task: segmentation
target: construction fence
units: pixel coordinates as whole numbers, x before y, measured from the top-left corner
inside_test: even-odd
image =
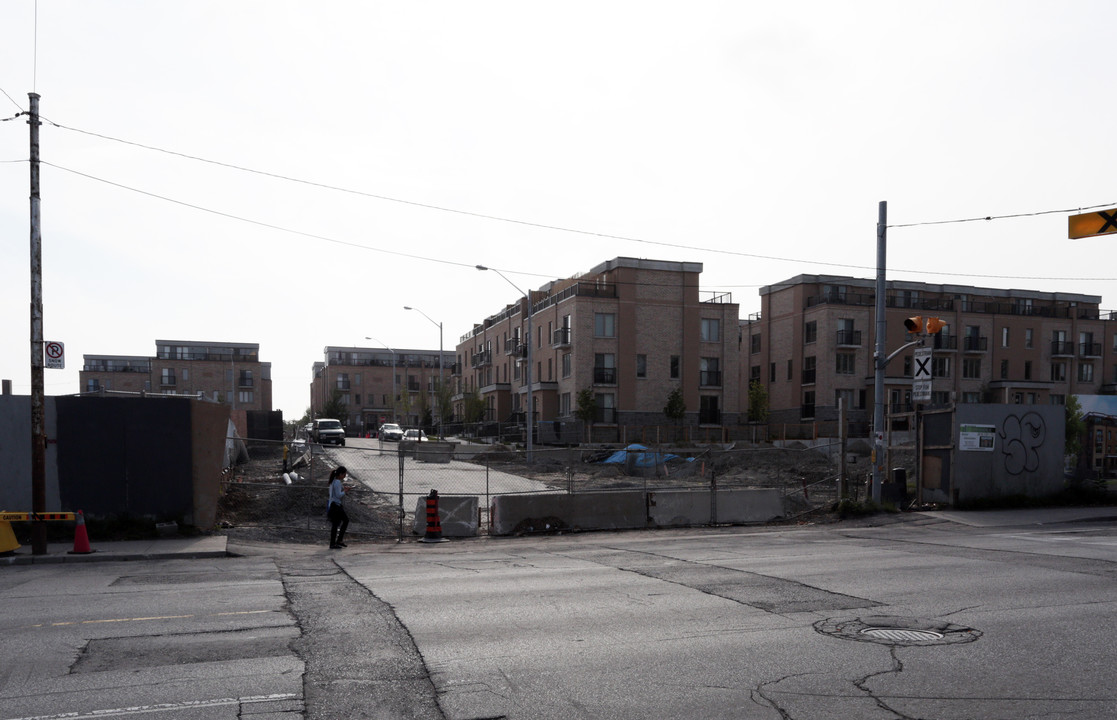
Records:
[[[831,507],[840,497],[841,450],[833,443],[810,448],[783,449],[766,446],[727,449],[717,446],[644,445],[641,449],[589,447],[535,448],[530,459],[524,450],[493,444],[383,442],[377,439],[349,438],[345,446],[326,446],[302,442],[287,444],[248,440],[240,462],[226,470],[225,492],[236,496],[237,523],[284,525],[326,531],[325,509],[329,474],[333,468],[344,466],[354,490],[346,507],[354,521],[349,532],[402,540],[423,532],[424,500],[433,489],[442,497],[476,497],[476,533],[487,534],[491,524],[490,512],[495,496],[640,492],[647,499],[669,491],[708,491],[717,507],[716,494],[749,488],[773,489],[780,494],[786,521]],[[863,480],[868,464],[846,467],[851,496],[863,495]],[[703,525],[722,524],[714,511]],[[256,504],[267,510],[254,517],[249,510]]]

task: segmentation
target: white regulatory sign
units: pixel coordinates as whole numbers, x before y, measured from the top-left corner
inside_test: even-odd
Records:
[[[64,343],[52,341],[44,342],[44,350],[45,358],[44,367],[50,369],[65,369]]]

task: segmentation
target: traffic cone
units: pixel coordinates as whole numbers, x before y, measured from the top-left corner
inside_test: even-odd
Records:
[[[22,546],[16,539],[14,532],[9,521],[0,521],[0,555],[10,554]]]
[[[426,500],[426,505],[427,527],[425,536],[419,541],[425,543],[439,543],[449,541],[442,536],[439,512],[438,511],[438,494],[436,490],[432,489]]]
[[[88,554],[96,551],[91,548],[87,532],[83,512],[79,510],[76,515],[76,522],[74,548],[69,554]]]

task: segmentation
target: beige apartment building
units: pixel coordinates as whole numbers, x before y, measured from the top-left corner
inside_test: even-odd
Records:
[[[478,324],[457,344],[453,375],[455,414],[462,418],[466,398],[476,392],[484,402],[488,421],[522,420],[527,408],[526,366],[530,348],[535,421],[544,430],[548,423],[574,422],[578,392],[591,388],[595,399],[594,437],[611,441],[623,436],[620,429],[666,424],[664,409],[672,389],[681,388],[687,411],[686,424],[736,424],[738,420],[738,308],[729,295],[699,291],[702,264],[617,257],[574,277],[553,281],[530,292],[531,332],[528,336],[528,297],[523,297]]]
[[[887,353],[916,338],[905,331],[904,320],[912,316],[935,317],[946,323],[940,334],[926,338],[926,347],[932,347],[932,404],[960,403],[1063,404],[1069,395],[1117,392],[1117,324],[1099,308],[1100,296],[891,281],[887,282]],[[767,391],[771,421],[790,423],[837,419],[838,398],[843,398],[852,422],[870,422],[874,408],[875,280],[839,276],[801,275],[761,289],[761,313],[742,321],[741,384],[759,381]],[[892,412],[910,412],[914,348],[909,348],[893,359],[886,368],[887,408]],[[741,410],[747,412],[747,392]]]
[[[231,405],[235,410],[271,412],[272,406],[271,363],[259,361],[259,344],[198,341],[156,340],[157,351],[155,357],[120,355],[83,355],[83,367],[78,376],[83,393],[115,392],[122,393],[149,393],[196,396]]]
[[[322,417],[326,405],[334,395],[347,410],[339,419],[349,432],[361,434],[374,431],[383,423],[395,421],[406,427],[418,427],[426,409],[430,407],[437,420],[437,391],[440,375],[449,383],[454,353],[447,351],[442,353],[440,373],[439,350],[370,348],[329,346],[324,349],[324,361],[314,363],[310,389],[312,418]]]

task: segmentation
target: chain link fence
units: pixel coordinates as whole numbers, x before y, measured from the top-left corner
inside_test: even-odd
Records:
[[[402,539],[422,532],[424,500],[433,489],[442,497],[476,497],[478,533],[487,533],[493,497],[540,493],[580,494],[638,490],[647,496],[664,491],[726,491],[747,488],[777,489],[784,499],[785,518],[792,519],[828,509],[840,498],[841,449],[836,442],[790,447],[717,445],[699,446],[647,445],[638,447],[536,447],[529,458],[524,450],[499,443],[388,442],[372,438],[348,438],[345,446],[325,446],[302,441],[287,444],[248,440],[240,462],[226,469],[221,517],[229,525],[295,529],[326,534],[329,530],[325,515],[329,471],[343,465],[354,488],[346,505],[352,520],[350,534]],[[863,478],[870,465],[866,458],[846,466],[851,498],[864,497]]]

